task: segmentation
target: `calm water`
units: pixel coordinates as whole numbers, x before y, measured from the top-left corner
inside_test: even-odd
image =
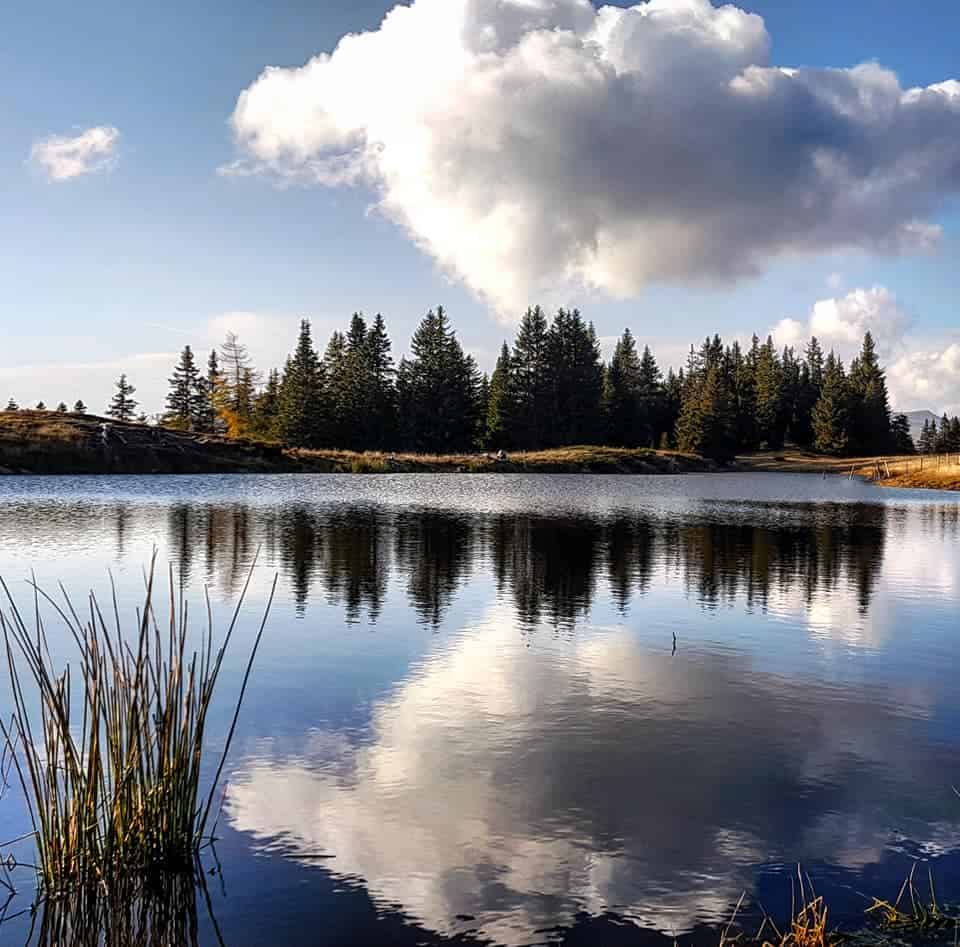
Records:
[[[232,751],[218,849],[224,872],[210,890],[213,913],[227,946],[406,943],[487,940],[505,944],[642,942],[657,930],[672,938],[726,918],[742,891],[777,912],[790,903],[789,875],[801,861],[841,917],[862,911],[865,892],[893,896],[914,857],[929,859],[941,886],[960,896],[960,708],[960,503],[956,496],[910,491],[883,491],[837,478],[759,474],[646,478],[470,476],[333,477],[19,478],[0,479],[0,573],[25,603],[31,570],[45,587],[61,581],[78,597],[117,578],[123,607],[133,612],[151,550],[173,565],[199,616],[203,585],[209,586],[218,618],[230,608],[258,547],[261,551],[210,744],[222,738],[244,656],[274,572],[281,585]],[[15,784],[0,803],[2,837],[22,832],[23,813]],[[0,943],[24,941],[22,919],[0,927]],[[200,941],[216,942],[204,908]],[[6,680],[0,684],[0,712],[9,713]]]

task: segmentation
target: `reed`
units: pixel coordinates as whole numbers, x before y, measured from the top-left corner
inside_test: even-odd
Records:
[[[145,578],[145,595],[132,633],[125,634],[112,581],[112,605],[107,615],[92,592],[82,620],[61,584],[61,600],[55,600],[33,583],[33,617],[29,625],[5,583],[0,582],[8,607],[0,616],[13,699],[12,721],[0,724],[24,792],[38,849],[37,870],[42,899],[76,898],[93,890],[108,898],[139,880],[151,883],[162,873],[193,874],[209,826],[215,792],[235,730],[242,701],[276,590],[276,579],[249,654],[232,720],[209,790],[201,794],[201,768],[208,715],[225,656],[236,629],[253,570],[252,566],[221,643],[215,646],[211,605],[206,599],[206,630],[191,651],[187,602],[176,594],[172,568],[169,577],[168,616],[162,626],[154,610],[156,553]],[[65,624],[76,647],[76,664],[59,667],[51,653],[40,608],[45,601]]]

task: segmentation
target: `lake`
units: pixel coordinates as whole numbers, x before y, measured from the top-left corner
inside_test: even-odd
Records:
[[[29,575],[53,593],[59,581],[80,601],[91,587],[106,597],[113,574],[124,613],[133,615],[153,548],[199,620],[206,585],[220,629],[260,549],[209,737],[212,754],[226,731],[244,663],[275,572],[281,581],[230,755],[209,900],[199,911],[199,942],[240,947],[264,944],[643,943],[700,932],[728,917],[740,896],[783,915],[798,862],[830,902],[832,920],[859,917],[873,895],[893,898],[915,858],[928,861],[943,893],[960,896],[960,696],[960,496],[882,489],[836,477],[771,473],[674,477],[500,476],[25,477],[0,479],[0,575],[30,610]],[[2,838],[20,835],[26,822],[13,778],[0,807]],[[23,943],[30,921],[24,916],[0,926],[0,943]],[[29,902],[30,872],[16,869],[22,892],[8,911]],[[56,647],[71,653],[50,612],[46,624]],[[0,712],[10,714],[6,672],[0,684]]]

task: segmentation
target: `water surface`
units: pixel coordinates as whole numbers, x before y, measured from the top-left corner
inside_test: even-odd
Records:
[[[742,892],[777,912],[790,902],[789,874],[802,862],[841,918],[862,911],[865,892],[893,896],[914,857],[930,860],[938,877],[960,900],[960,798],[960,703],[955,678],[960,654],[960,501],[944,493],[882,490],[840,478],[757,474],[671,477],[505,476],[316,476],[0,479],[0,574],[26,602],[31,570],[43,586],[107,590],[110,571],[130,612],[153,548],[199,615],[205,585],[219,618],[226,614],[261,549],[210,745],[222,738],[245,655],[274,572],[281,587],[251,685],[230,763],[218,849],[224,875],[211,890],[212,909],[226,945],[428,943],[453,938],[510,944],[644,942],[653,930],[677,937],[726,918]],[[0,805],[4,838],[20,834],[23,816],[14,785]],[[23,936],[16,923],[0,928],[3,944]],[[216,943],[210,920],[201,918],[201,942]],[[6,681],[0,685],[0,711],[10,708]]]

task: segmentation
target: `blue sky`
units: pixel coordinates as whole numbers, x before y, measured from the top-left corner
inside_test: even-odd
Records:
[[[108,0],[85,6],[58,0],[40,6],[16,0],[5,9],[0,37],[0,316],[5,342],[0,349],[0,400],[14,395],[23,404],[83,398],[99,409],[120,369],[129,371],[149,411],[159,410],[170,356],[186,343],[208,350],[229,326],[239,330],[264,368],[280,362],[303,315],[313,318],[321,341],[355,310],[385,313],[398,355],[423,311],[439,303],[447,307],[466,346],[489,368],[511,314],[482,296],[489,278],[442,269],[420,238],[394,216],[370,211],[379,187],[369,180],[352,187],[321,186],[268,173],[226,177],[216,171],[244,154],[229,123],[239,97],[268,65],[297,68],[319,52],[331,52],[344,33],[376,30],[391,4],[353,0],[149,4]],[[960,407],[960,361],[930,362],[960,340],[956,178],[937,193],[928,219],[944,228],[934,252],[890,254],[830,246],[770,257],[754,275],[733,279],[711,269],[704,282],[692,268],[673,279],[654,268],[650,279],[613,299],[608,286],[558,288],[552,300],[580,305],[606,339],[629,325],[669,364],[706,331],[732,335],[770,330],[786,319],[805,329],[814,302],[877,286],[886,289],[870,316],[879,326],[910,324],[888,356],[903,361],[894,389],[904,407]],[[743,2],[738,6],[765,18],[772,65],[845,68],[874,59],[896,73],[904,89],[959,77],[960,7],[940,0],[917,7],[894,2]],[[98,126],[120,132],[106,169],[56,181],[30,151],[51,136],[71,137]],[[911,373],[915,369],[929,374],[924,387]]]

